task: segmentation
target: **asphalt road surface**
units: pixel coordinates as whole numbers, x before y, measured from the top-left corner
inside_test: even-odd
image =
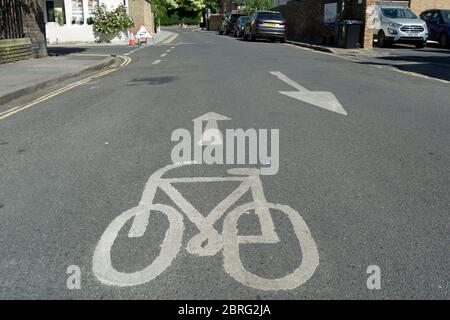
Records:
[[[125,68],[77,87],[0,121],[0,298],[183,299],[348,299],[449,298],[449,273],[450,89],[446,83],[345,60],[331,55],[267,41],[247,42],[211,33],[184,31],[171,43],[142,49],[131,54],[132,62]],[[198,177],[229,177],[228,169],[258,165],[194,164],[175,168],[163,176],[171,178],[188,178],[156,188],[157,180],[148,181],[152,173],[172,163],[171,150],[178,143],[170,140],[174,129],[184,128],[193,133],[193,120],[211,112],[230,118],[216,122],[219,129],[279,129],[279,171],[274,175],[252,176],[249,190],[239,197],[233,192],[240,184],[239,179],[214,181]],[[95,47],[86,52],[124,53],[124,48]],[[272,236],[250,237],[261,235],[263,227],[272,225],[279,241]],[[379,275],[381,289],[369,289],[376,285]],[[216,213],[216,218],[206,218],[212,211]],[[314,95],[316,91],[329,93]]]

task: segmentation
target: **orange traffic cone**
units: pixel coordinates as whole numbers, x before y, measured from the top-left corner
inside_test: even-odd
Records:
[[[134,30],[130,29],[130,37],[129,44],[130,46],[135,45],[135,41],[133,31]]]

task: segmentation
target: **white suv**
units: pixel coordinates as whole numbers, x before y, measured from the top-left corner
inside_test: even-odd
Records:
[[[389,6],[377,5],[376,10],[376,16],[374,20],[374,38],[378,39],[378,47],[387,47],[394,43],[409,43],[414,44],[418,48],[424,48],[428,39],[428,31],[426,22],[422,20],[408,8],[399,6]]]

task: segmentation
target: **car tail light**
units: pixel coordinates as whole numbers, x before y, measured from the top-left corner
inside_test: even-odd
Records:
[[[256,20],[255,23],[258,24],[264,24],[264,21],[258,20]]]
[[[280,22],[279,25],[285,26],[286,24],[286,22]]]

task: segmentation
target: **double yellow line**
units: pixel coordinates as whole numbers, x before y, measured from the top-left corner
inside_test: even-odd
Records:
[[[0,120],[7,118],[19,112],[27,109],[33,106],[49,99],[74,88],[87,83],[93,80],[111,73],[121,69],[127,66],[131,62],[131,58],[121,55],[116,56],[123,60],[121,64],[117,67],[114,67],[96,74],[65,86],[50,93],[40,97],[31,102],[24,105],[20,105],[0,113]],[[109,55],[93,54],[79,54],[85,56],[107,56]]]
[[[170,36],[165,40],[161,43],[164,44],[168,44],[178,37],[178,35],[179,34],[175,33],[174,34]]]

